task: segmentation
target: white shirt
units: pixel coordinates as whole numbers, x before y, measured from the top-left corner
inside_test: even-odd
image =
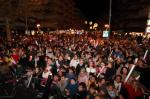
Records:
[[[42,74],[43,79],[44,78],[48,78],[49,74],[50,76],[50,71],[46,72],[47,73],[43,72]]]
[[[120,82],[121,83],[117,83],[115,80],[114,82],[115,87],[117,90],[117,92],[120,92],[122,83]]]
[[[76,59],[72,59],[70,63],[70,67],[71,66],[76,68],[79,62],[79,59],[75,60]]]
[[[89,67],[87,68],[86,69],[87,73],[96,73],[96,69],[95,68],[91,68]]]

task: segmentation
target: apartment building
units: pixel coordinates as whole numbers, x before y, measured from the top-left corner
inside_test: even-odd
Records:
[[[3,7],[4,8],[0,7],[0,12],[4,11],[5,8],[14,14],[10,14],[8,18],[12,24],[11,25],[16,28],[21,28],[21,26],[24,30],[24,27],[28,26],[28,28],[36,28],[36,24],[40,24],[40,27],[46,29],[63,29],[76,28],[76,29],[80,28],[82,20],[83,20],[80,16],[80,11],[76,6],[73,0],[8,0],[10,1],[1,0],[0,2]],[[1,19],[0,21],[1,21],[5,20],[3,18],[7,15],[0,15]],[[11,16],[17,16],[12,18]],[[6,5],[10,5],[9,7]],[[13,10],[15,7],[15,11]],[[14,21],[11,20],[13,19]]]
[[[143,32],[145,32],[146,24],[147,24],[149,5],[149,1],[147,0],[118,0],[118,5],[116,6],[118,6],[116,11],[112,13],[113,17],[112,16],[113,23],[112,21],[112,26],[114,30],[132,31]]]

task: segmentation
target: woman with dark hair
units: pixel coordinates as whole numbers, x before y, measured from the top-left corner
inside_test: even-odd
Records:
[[[114,80],[114,86],[116,89],[116,94],[118,95],[121,89],[122,84],[122,80],[121,82],[122,78],[121,75],[116,75],[115,79]]]
[[[125,79],[128,74],[129,70],[127,67],[122,67],[120,72],[122,79],[123,83]]]
[[[113,78],[115,74],[115,70],[112,64],[112,63],[109,62],[107,65],[107,67],[106,71],[104,75],[105,79],[108,81],[112,80],[112,78]]]
[[[88,74],[93,73],[91,74],[96,74],[96,69],[94,61],[89,61],[89,64],[87,65],[89,65],[86,69],[86,70]]]

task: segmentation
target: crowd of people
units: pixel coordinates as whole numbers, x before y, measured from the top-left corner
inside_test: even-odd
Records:
[[[13,37],[11,42],[0,42],[0,83],[7,81],[8,79],[25,76],[27,77],[27,81],[23,81],[27,86],[32,88],[39,92],[44,93],[36,95],[44,99],[143,99],[144,93],[149,90],[150,86],[150,80],[148,76],[150,69],[150,45],[150,40],[145,38],[128,36],[130,35],[120,37],[120,36],[115,35],[109,38],[102,38],[100,33],[86,33],[80,34],[68,34],[64,33],[60,34],[58,33],[52,34],[48,34],[32,36],[21,36]],[[126,83],[125,81],[127,76],[131,69],[135,64],[136,66]],[[31,82],[29,86],[27,82],[29,77],[31,78]],[[147,49],[148,52],[145,58],[143,58]],[[134,61],[138,58],[137,62]]]

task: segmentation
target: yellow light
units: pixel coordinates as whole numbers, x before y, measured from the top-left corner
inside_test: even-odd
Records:
[[[92,26],[90,26],[90,29],[92,29]]]
[[[93,25],[93,28],[95,28],[95,25]]]
[[[98,27],[98,23],[94,23],[94,27]]]

